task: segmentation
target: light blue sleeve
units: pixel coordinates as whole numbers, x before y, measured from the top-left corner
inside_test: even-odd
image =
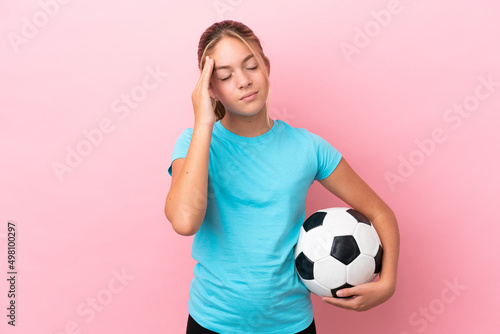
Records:
[[[312,134],[313,139],[315,144],[316,152],[317,156],[318,168],[317,172],[315,176],[315,180],[319,181],[329,176],[335,169],[341,160],[342,154],[336,149],[328,142],[324,139],[318,135]]]
[[[174,146],[172,156],[171,163],[168,169],[168,173],[172,176],[172,165],[173,161],[179,158],[185,158],[187,154],[189,147],[193,131],[193,129],[191,128],[186,128],[177,139]]]

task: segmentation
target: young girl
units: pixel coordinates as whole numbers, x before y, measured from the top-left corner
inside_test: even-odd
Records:
[[[292,127],[280,120],[273,120],[268,116],[267,103],[270,92],[269,74],[271,68],[269,59],[265,56],[259,40],[249,28],[242,23],[226,20],[212,25],[202,34],[198,49],[198,61],[201,74],[192,96],[195,117],[194,128],[187,128],[176,141],[169,172],[172,177],[171,187],[166,199],[165,212],[175,231],[182,235],[195,235],[192,247],[192,256],[197,262],[190,288],[187,333],[316,333],[315,329],[310,294],[295,273],[293,251],[301,225],[305,218],[305,202],[307,191],[315,179],[333,194],[370,219],[378,232],[384,248],[382,270],[378,281],[340,290],[336,295],[349,298],[323,298],[323,301],[342,308],[360,311],[367,310],[388,300],[395,292],[399,242],[397,222],[392,211],[351,168],[338,151],[322,138],[304,129]]]

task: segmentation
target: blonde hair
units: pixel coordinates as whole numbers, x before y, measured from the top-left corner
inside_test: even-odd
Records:
[[[269,59],[264,54],[260,41],[250,28],[242,23],[230,20],[225,20],[214,24],[205,30],[200,39],[198,47],[198,66],[201,72],[204,67],[206,55],[209,55],[213,50],[218,42],[225,37],[230,37],[238,39],[247,46],[257,61],[260,69],[262,70],[268,83],[268,94],[266,104],[268,103],[271,91],[271,87],[268,72],[270,69]],[[212,98],[212,103],[217,120],[222,119],[225,115],[226,111],[225,108],[221,102]],[[250,43],[256,44],[259,50],[260,55],[264,61],[265,67],[262,63],[261,60],[250,45]]]

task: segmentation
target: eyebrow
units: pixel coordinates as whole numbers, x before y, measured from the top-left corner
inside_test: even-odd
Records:
[[[225,66],[216,66],[214,70],[215,71],[222,69],[229,69],[232,67],[228,65],[223,65]],[[243,59],[242,64],[244,63],[253,57],[255,56],[252,54],[251,54],[247,56]]]

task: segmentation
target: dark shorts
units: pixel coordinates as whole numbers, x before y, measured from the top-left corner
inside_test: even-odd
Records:
[[[189,314],[187,325],[187,327],[186,334],[218,334],[215,332],[207,329],[198,324]],[[316,331],[314,319],[313,320],[309,327],[304,330],[297,333],[295,334],[316,334]]]

